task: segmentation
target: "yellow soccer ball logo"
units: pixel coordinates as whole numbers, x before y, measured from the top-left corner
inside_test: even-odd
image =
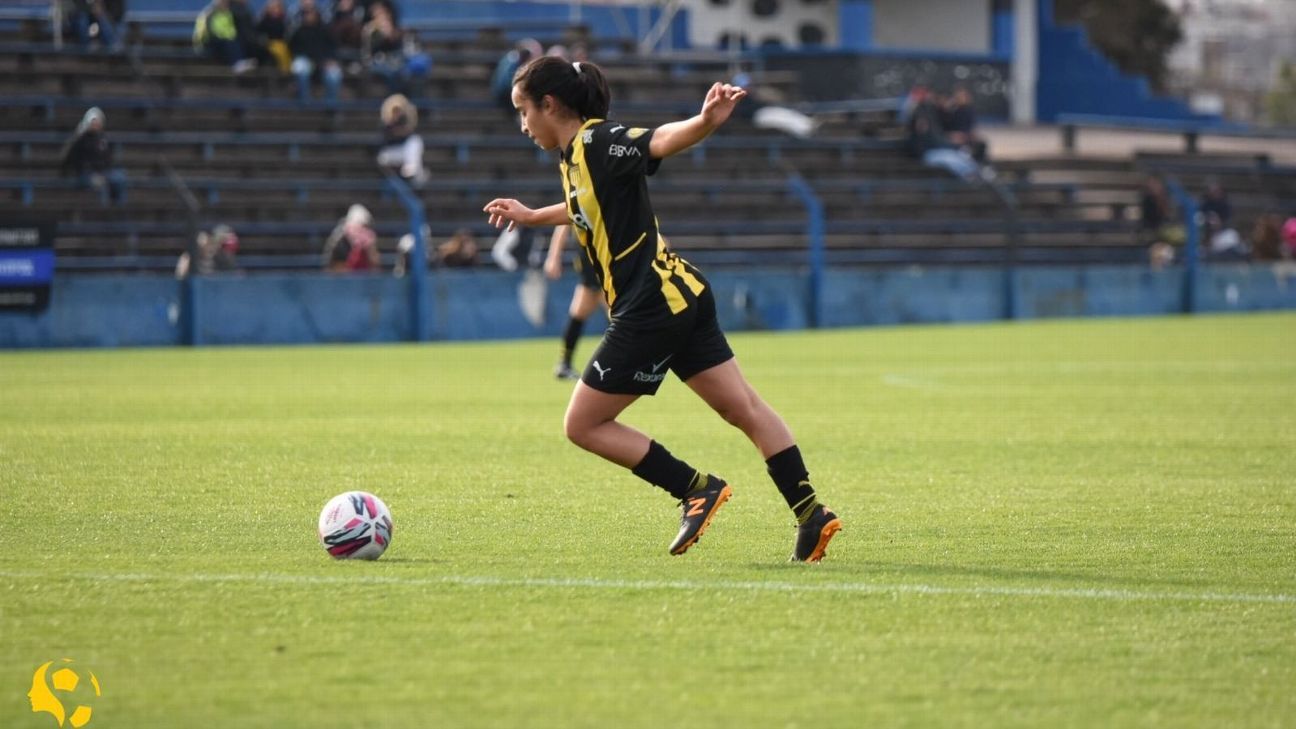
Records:
[[[73,694],[81,683],[81,677],[74,669],[64,666],[50,673],[50,669],[55,661],[49,661],[37,668],[33,676],[32,686],[28,695],[34,713],[50,713],[62,728],[65,722],[76,729],[84,726],[90,722],[93,710],[91,706],[78,703],[69,713],[60,694],[71,699]],[[97,677],[91,672],[86,672],[95,697],[100,697],[101,691]],[[63,658],[62,663],[72,663],[71,659]],[[89,695],[83,691],[81,695]]]

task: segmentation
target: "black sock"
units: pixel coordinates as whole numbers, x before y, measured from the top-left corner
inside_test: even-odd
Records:
[[[818,503],[815,492],[809,480],[808,473],[798,447],[794,445],[766,459],[768,472],[794,514],[799,524],[805,523]]]
[[[563,334],[562,364],[571,367],[574,351],[577,343],[582,333],[585,321],[574,317],[570,317]]]
[[[631,470],[635,475],[664,490],[677,499],[682,499],[691,491],[707,483],[707,476],[675,457],[665,448],[653,440],[647,453],[641,462]]]

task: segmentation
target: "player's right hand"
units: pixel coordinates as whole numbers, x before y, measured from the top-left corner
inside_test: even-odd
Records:
[[[562,263],[561,258],[547,257],[542,267],[544,273],[550,280],[556,280],[560,278],[562,273]]]
[[[525,224],[534,211],[515,199],[501,199],[491,200],[482,210],[488,214],[489,223],[497,229],[503,227],[507,222],[507,228],[510,232],[519,224]]]

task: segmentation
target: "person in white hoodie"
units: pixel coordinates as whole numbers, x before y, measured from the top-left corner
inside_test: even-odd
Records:
[[[327,270],[336,272],[359,271],[376,271],[382,267],[377,244],[377,235],[372,226],[372,215],[364,205],[352,204],[345,217],[341,219],[327,240],[323,253],[323,265]]]

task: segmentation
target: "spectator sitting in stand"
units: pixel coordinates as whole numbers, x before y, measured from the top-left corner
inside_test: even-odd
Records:
[[[125,13],[125,0],[55,0],[61,2],[66,27],[84,49],[89,49],[93,38],[97,37],[102,47],[108,49],[118,49],[120,45],[119,27]]]
[[[1239,233],[1231,227],[1231,208],[1226,193],[1218,182],[1212,180],[1199,203],[1197,222],[1201,227],[1209,258],[1213,260],[1246,260],[1248,256],[1247,248]]]
[[[449,239],[437,246],[435,260],[438,265],[445,267],[470,267],[476,264],[479,249],[474,237],[469,229],[459,229]]]
[[[751,75],[745,72],[739,72],[730,80],[733,85],[742,87],[748,90],[748,96],[741,101],[735,112],[739,116],[750,119],[757,128],[777,130],[794,137],[805,138],[812,136],[818,127],[818,123],[808,115],[784,105],[785,100],[779,91],[769,86],[756,83]]]
[[[380,166],[391,169],[416,186],[425,183],[428,174],[423,164],[424,142],[416,131],[418,116],[417,108],[404,96],[397,94],[384,99],[380,113],[382,124],[383,141],[376,160]]]
[[[897,121],[907,129],[919,105],[926,99],[929,92],[928,88],[924,85],[919,84],[911,87],[909,91],[905,96],[897,113]]]
[[[399,27],[401,23],[401,14],[399,5],[393,0],[357,0],[363,12],[363,18],[365,22],[372,20],[376,14],[376,8],[381,5],[390,17],[393,23]]]
[[[282,0],[267,0],[255,28],[258,39],[263,45],[269,59],[273,60],[281,73],[286,73],[290,70],[291,57],[286,39],[288,30],[286,11]]]
[[[941,119],[942,113],[938,97],[921,87],[916,87],[911,95],[912,109],[906,125],[907,133],[906,147],[910,156],[920,159],[928,166],[944,168],[968,182],[979,177],[987,180],[993,178],[993,171],[988,167],[982,168],[967,152],[953,148],[944,135]]]
[[[293,5],[290,14],[290,30],[289,35],[291,35],[291,30],[301,25],[303,18],[307,11],[317,11],[322,22],[326,22],[328,18],[319,5],[315,0],[298,0]]]
[[[944,132],[948,141],[956,148],[968,153],[979,163],[985,164],[987,157],[987,146],[984,140],[976,134],[976,118],[971,93],[964,87],[957,87],[947,106],[942,120]]]
[[[1231,219],[1231,207],[1227,195],[1218,181],[1211,181],[1199,202],[1199,212],[1202,217],[1202,223],[1208,236],[1212,236],[1230,227]]]
[[[328,29],[339,49],[344,49],[358,52],[361,47],[363,30],[363,9],[357,7],[354,0],[336,0],[331,17],[328,23]]]
[[[431,229],[425,224],[422,229],[425,246],[428,246],[425,257],[428,261],[439,267],[470,267],[475,265],[479,249],[471,232],[467,229],[459,229],[448,239],[432,250],[430,244]],[[398,242],[396,263],[393,271],[395,276],[402,277],[407,273],[410,263],[415,243],[413,234],[407,233]]]
[[[431,57],[419,50],[415,34],[402,31],[392,18],[389,7],[385,3],[375,2],[369,8],[373,18],[363,28],[361,36],[361,57],[365,66],[374,75],[382,79],[390,92],[418,96],[424,79],[431,68]]]
[[[228,6],[233,18],[238,40],[244,56],[244,62],[234,65],[234,72],[241,73],[256,68],[259,64],[268,63],[271,58],[270,54],[258,33],[256,27],[256,21],[247,0],[228,0]]]
[[[1259,217],[1254,224],[1251,243],[1252,260],[1259,262],[1273,262],[1280,261],[1289,256],[1283,245],[1283,220],[1281,216],[1275,213],[1267,213]]]
[[[188,252],[183,253],[178,260],[175,271],[176,278],[181,279],[193,274],[204,275],[220,272],[230,272],[237,271],[237,255],[239,240],[233,229],[227,225],[218,225],[209,234],[201,231],[198,235],[196,248],[197,256],[196,266],[192,264]]]
[[[393,275],[398,278],[403,277],[409,270],[416,241],[413,233],[406,233],[399,238],[397,245],[397,254],[393,269]],[[432,253],[430,249],[431,229],[425,223],[421,228],[425,249],[425,269],[427,262],[432,260]]]
[[[93,107],[86,112],[71,138],[64,146],[62,156],[62,171],[76,176],[81,187],[95,189],[102,197],[105,191],[112,204],[119,205],[125,201],[125,188],[126,178],[123,171],[113,166],[113,149],[105,134],[105,116],[99,108]]]
[[[1168,193],[1162,180],[1154,175],[1146,179],[1140,198],[1141,219],[1140,224],[1141,235],[1144,241],[1149,247],[1149,261],[1154,269],[1160,269],[1174,261],[1175,255],[1174,246],[1184,241],[1184,230],[1173,223],[1173,210]]]
[[[306,101],[311,97],[311,77],[317,71],[325,89],[325,99],[329,102],[337,102],[343,75],[341,68],[336,59],[336,45],[333,37],[324,26],[318,9],[314,7],[304,7],[302,13],[300,25],[293,31],[289,41],[289,47],[293,56],[291,70],[298,80],[299,100]]]
[[[230,0],[213,0],[196,18],[193,36],[194,48],[231,67],[237,74],[256,66],[255,62],[247,58],[239,36],[234,14],[230,7]]]
[[[347,215],[340,221],[327,239],[323,253],[323,264],[326,270],[333,272],[374,271],[381,269],[381,262],[377,246],[377,236],[372,227],[372,215],[363,205],[353,204],[348,210]]]

